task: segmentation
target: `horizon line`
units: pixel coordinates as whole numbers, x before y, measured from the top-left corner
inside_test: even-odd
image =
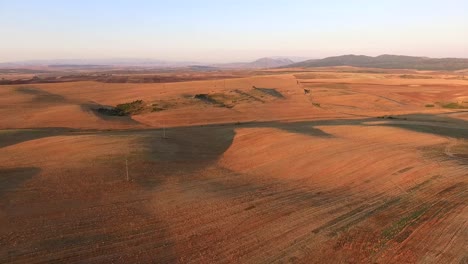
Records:
[[[458,57],[449,56],[439,57],[435,57],[420,55],[408,55],[385,53],[375,56],[355,53],[349,53],[345,54],[320,57],[304,56],[289,56],[277,55],[257,57],[249,60],[225,60],[221,62],[219,61],[201,61],[186,59],[166,59],[154,57],[104,57],[100,58],[98,57],[76,58],[71,57],[65,58],[47,58],[33,59],[11,60],[4,61],[0,60],[0,64],[4,64],[37,63],[51,61],[49,62],[58,61],[83,61],[92,60],[96,61],[103,60],[133,60],[150,61],[164,63],[181,63],[188,64],[192,63],[197,64],[220,64],[243,63],[253,62],[262,59],[285,59],[300,58],[305,60],[296,61],[299,62],[310,60],[318,60],[335,57],[352,56],[362,56],[374,58],[387,55],[392,56],[411,57],[435,59],[468,59],[468,57],[456,56]]]

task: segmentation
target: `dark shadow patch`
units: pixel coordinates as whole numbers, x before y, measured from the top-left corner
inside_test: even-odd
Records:
[[[17,92],[34,96],[32,100],[31,99],[31,103],[54,103],[58,104],[63,103],[67,103],[68,101],[66,98],[61,95],[51,93],[37,88],[25,87],[19,87],[14,90],[17,91]]]
[[[280,92],[273,88],[263,88],[255,87],[256,86],[252,87],[256,90],[266,94],[277,98],[284,99],[285,97]]]
[[[217,100],[210,95],[208,94],[196,94],[196,95],[192,97],[195,99],[197,99],[207,104],[209,104],[221,107],[226,107],[226,105],[222,102]]]
[[[447,117],[443,116],[424,114],[411,114],[409,115],[405,115],[393,116],[394,121],[390,121],[384,124],[378,124],[377,126],[387,126],[400,128],[417,132],[437,135],[441,136],[454,138],[461,139],[466,139],[468,134],[468,130],[466,127],[468,126],[468,122],[464,120]],[[366,126],[375,126],[371,124],[363,124],[364,123],[372,120],[370,119],[362,119],[357,121],[359,122]]]
[[[27,141],[47,137],[62,135],[66,132],[77,131],[73,129],[57,128],[53,128],[51,129],[24,129],[4,130],[0,130],[0,148],[1,148]]]
[[[4,193],[15,191],[19,185],[26,181],[30,179],[34,176],[40,173],[41,169],[36,167],[19,167],[17,168],[0,168],[0,196],[6,194]]]
[[[144,147],[152,159],[164,161],[182,161],[189,160],[193,161],[210,160],[215,160],[227,150],[232,143],[235,133],[233,129],[224,127],[209,128],[207,127],[193,127],[189,128],[166,128],[165,133],[168,138],[163,138],[163,129],[149,131],[143,138]]]
[[[218,102],[212,98],[207,94],[196,94],[193,98],[200,100],[206,103],[214,104],[218,104],[220,102]]]
[[[385,124],[385,126],[391,126],[405,129],[410,130],[417,132],[437,135],[454,138],[462,139],[467,138],[468,131],[467,129],[459,128],[444,127],[440,126],[436,126],[421,124],[414,124],[404,123],[406,124],[400,123],[401,124],[395,123],[391,123],[393,124]]]
[[[272,127],[284,130],[288,132],[307,135],[310,136],[321,137],[330,138],[335,137],[331,134],[327,133],[320,129],[319,129],[307,124],[299,124],[277,123],[279,124],[274,124],[269,127]]]
[[[447,116],[455,114],[466,113],[468,112],[468,110],[461,110],[457,111],[453,110],[449,112],[436,114],[435,116]]]
[[[19,87],[15,89],[16,91],[24,94],[35,95],[40,95],[43,91],[40,90],[35,88],[25,87]]]
[[[164,130],[167,138],[163,138],[163,130],[161,129],[146,131],[142,131],[141,138],[136,142],[137,146],[133,155],[136,155],[137,162],[133,162],[133,157],[129,159],[130,174],[138,175],[138,177],[132,179],[145,188],[153,188],[158,186],[170,175],[180,175],[180,177],[185,177],[198,170],[216,162],[216,161],[232,144],[235,134],[234,130],[226,127],[191,127],[187,128],[168,128]]]

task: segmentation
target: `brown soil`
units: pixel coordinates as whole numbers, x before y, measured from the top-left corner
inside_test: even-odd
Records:
[[[0,263],[83,262],[92,263],[457,263],[467,261],[468,179],[468,111],[438,107],[437,102],[455,102],[467,96],[468,81],[448,78],[457,73],[348,72],[325,70],[313,75],[292,70],[288,73],[252,76],[237,78],[169,83],[105,83],[93,81],[0,86]],[[123,117],[104,116],[92,110],[100,106],[111,106],[135,100],[164,106],[164,110]],[[195,94],[205,94],[229,107],[222,107],[195,99]],[[402,74],[427,75],[431,78],[400,78]]]

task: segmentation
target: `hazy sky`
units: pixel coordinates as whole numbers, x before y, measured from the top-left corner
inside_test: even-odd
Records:
[[[113,0],[54,0],[0,0],[0,61],[70,58],[153,58],[171,60],[185,60],[205,62],[242,61],[265,56],[300,56],[316,58],[334,55],[351,54],[379,55],[384,53],[438,57],[468,57],[468,0],[326,0],[321,1],[305,0],[195,0],[191,1],[173,0],[129,0],[125,1]]]

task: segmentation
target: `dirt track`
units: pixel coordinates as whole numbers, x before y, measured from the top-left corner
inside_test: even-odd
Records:
[[[87,82],[0,87],[0,200],[0,263],[76,262],[245,263],[462,263],[467,261],[468,230],[467,217],[468,116],[466,110],[424,106],[439,101],[454,101],[467,93],[468,83],[460,80],[384,78],[385,74],[360,74],[351,78],[335,73],[335,79],[298,79],[293,75],[260,76],[219,81],[205,81],[167,84],[107,84]],[[171,102],[172,109],[128,117],[103,117],[90,110],[94,105],[113,105],[138,99]],[[218,107],[194,100],[187,96],[198,93],[221,93],[232,108]],[[254,90],[251,86],[273,89],[285,98]],[[126,180],[125,160],[128,160],[130,181]],[[311,95],[304,94],[303,88],[311,89]],[[168,138],[163,139],[163,126]]]

